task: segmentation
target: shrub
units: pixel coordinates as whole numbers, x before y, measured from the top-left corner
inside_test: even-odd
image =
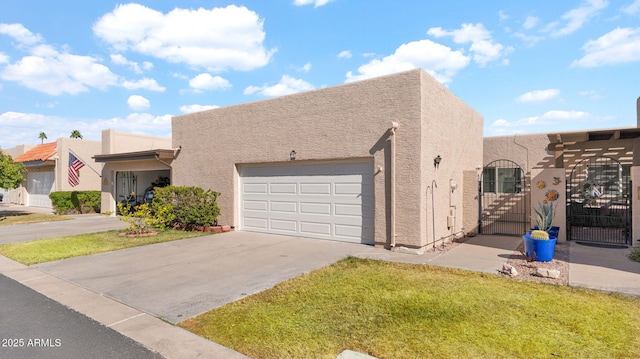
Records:
[[[121,220],[129,223],[129,227],[126,228],[126,233],[131,234],[144,234],[152,232],[152,231],[157,224],[157,219],[152,214],[150,205],[146,203],[132,207],[128,204],[116,203],[121,214],[119,218]]]
[[[217,219],[220,214],[220,209],[216,201],[221,193],[192,186],[184,186],[180,187],[172,186],[168,186],[163,188],[156,188],[152,205],[153,213],[161,227],[180,227],[190,230],[198,226],[212,226],[217,224]]]
[[[629,258],[634,261],[639,262],[640,262],[640,247],[637,247],[633,249],[629,255]]]
[[[53,208],[57,214],[98,213],[100,212],[101,200],[101,191],[62,191],[60,192],[53,192],[49,194],[49,198],[51,199]]]

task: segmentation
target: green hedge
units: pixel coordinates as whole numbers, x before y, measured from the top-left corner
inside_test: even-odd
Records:
[[[50,193],[49,198],[51,199],[54,210],[58,214],[70,214],[99,213],[101,205],[101,191],[62,191],[60,192],[54,192]]]
[[[217,219],[220,214],[220,209],[217,204],[216,199],[221,193],[192,186],[184,186],[180,187],[172,186],[168,186],[163,188],[156,188],[152,204],[153,212],[160,226],[165,227],[173,227],[187,229],[192,229],[197,226],[212,226],[217,224]]]

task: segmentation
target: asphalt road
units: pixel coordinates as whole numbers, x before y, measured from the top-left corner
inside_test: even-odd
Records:
[[[131,339],[77,312],[62,305],[3,275],[0,275],[0,358],[19,359],[72,358],[163,358],[158,354],[153,352]]]

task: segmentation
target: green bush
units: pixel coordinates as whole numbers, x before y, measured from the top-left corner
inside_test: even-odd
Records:
[[[130,223],[126,230],[126,233],[131,234],[144,234],[152,232],[157,225],[157,219],[152,215],[151,206],[146,203],[133,207],[127,204],[117,203],[118,208],[121,215],[118,219]]]
[[[62,191],[60,192],[53,192],[49,194],[54,209],[57,214],[99,213],[101,205],[101,191]]]
[[[192,186],[168,186],[163,188],[156,188],[152,205],[153,213],[161,227],[179,227],[184,229],[191,230],[198,226],[210,226],[217,225],[217,219],[220,214],[220,209],[216,201],[221,193]]]
[[[635,247],[629,255],[629,258],[634,261],[639,262],[640,262],[640,247]]]

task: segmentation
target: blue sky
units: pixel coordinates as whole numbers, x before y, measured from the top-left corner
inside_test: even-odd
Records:
[[[0,0],[0,148],[39,143],[38,134],[44,130],[50,141],[79,129],[85,139],[99,140],[102,129],[171,137],[170,116],[211,108],[227,106],[330,86],[421,67],[484,116],[484,136],[636,126],[636,100],[640,94],[640,0],[444,1],[402,0],[305,0],[171,1],[153,0],[122,3],[107,1]]]

